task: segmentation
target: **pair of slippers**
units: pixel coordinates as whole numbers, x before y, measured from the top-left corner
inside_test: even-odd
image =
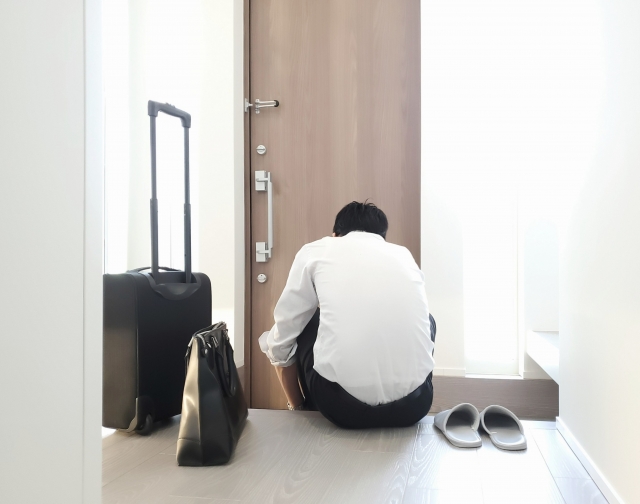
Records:
[[[480,413],[474,405],[467,403],[463,403],[435,415],[434,424],[454,446],[462,448],[473,448],[482,446],[482,441],[478,431],[480,425],[489,435],[491,440],[496,447],[505,450],[523,450],[527,448],[527,443],[522,424],[516,415],[506,408],[496,405],[489,406]]]

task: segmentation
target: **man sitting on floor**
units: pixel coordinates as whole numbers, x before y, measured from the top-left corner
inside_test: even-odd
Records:
[[[336,217],[333,235],[305,245],[296,255],[286,285],[274,311],[275,326],[260,337],[260,347],[274,365],[291,409],[317,410],[338,426],[349,428],[390,427],[410,426],[426,416],[431,406],[433,394],[431,377],[434,366],[433,354],[435,334],[435,323],[428,310],[423,274],[409,251],[404,247],[386,242],[388,223],[385,214],[373,204],[353,202],[344,207]]]

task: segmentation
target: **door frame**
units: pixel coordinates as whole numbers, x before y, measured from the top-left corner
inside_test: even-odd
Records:
[[[252,361],[251,345],[252,323],[252,280],[251,276],[252,260],[251,204],[251,110],[244,114],[244,233],[245,251],[244,255],[245,265],[244,293],[244,390],[248,406],[252,407],[251,375]],[[244,97],[251,100],[250,77],[250,0],[243,0],[243,79]]]

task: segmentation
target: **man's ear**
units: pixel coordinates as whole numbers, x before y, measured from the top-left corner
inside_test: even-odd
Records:
[[[334,233],[336,232],[332,233],[332,237],[336,237],[336,233]]]

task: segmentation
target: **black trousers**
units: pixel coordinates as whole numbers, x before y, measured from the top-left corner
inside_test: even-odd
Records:
[[[403,398],[382,405],[372,406],[362,402],[351,395],[338,384],[330,381],[318,374],[313,367],[314,363],[313,347],[316,341],[319,324],[320,310],[318,309],[297,340],[297,359],[298,375],[307,409],[320,411],[325,417],[338,426],[351,429],[366,428],[399,427],[411,426],[428,414],[433,398],[432,373],[428,376],[423,384]],[[435,342],[436,324],[430,314],[431,330],[431,338]]]

